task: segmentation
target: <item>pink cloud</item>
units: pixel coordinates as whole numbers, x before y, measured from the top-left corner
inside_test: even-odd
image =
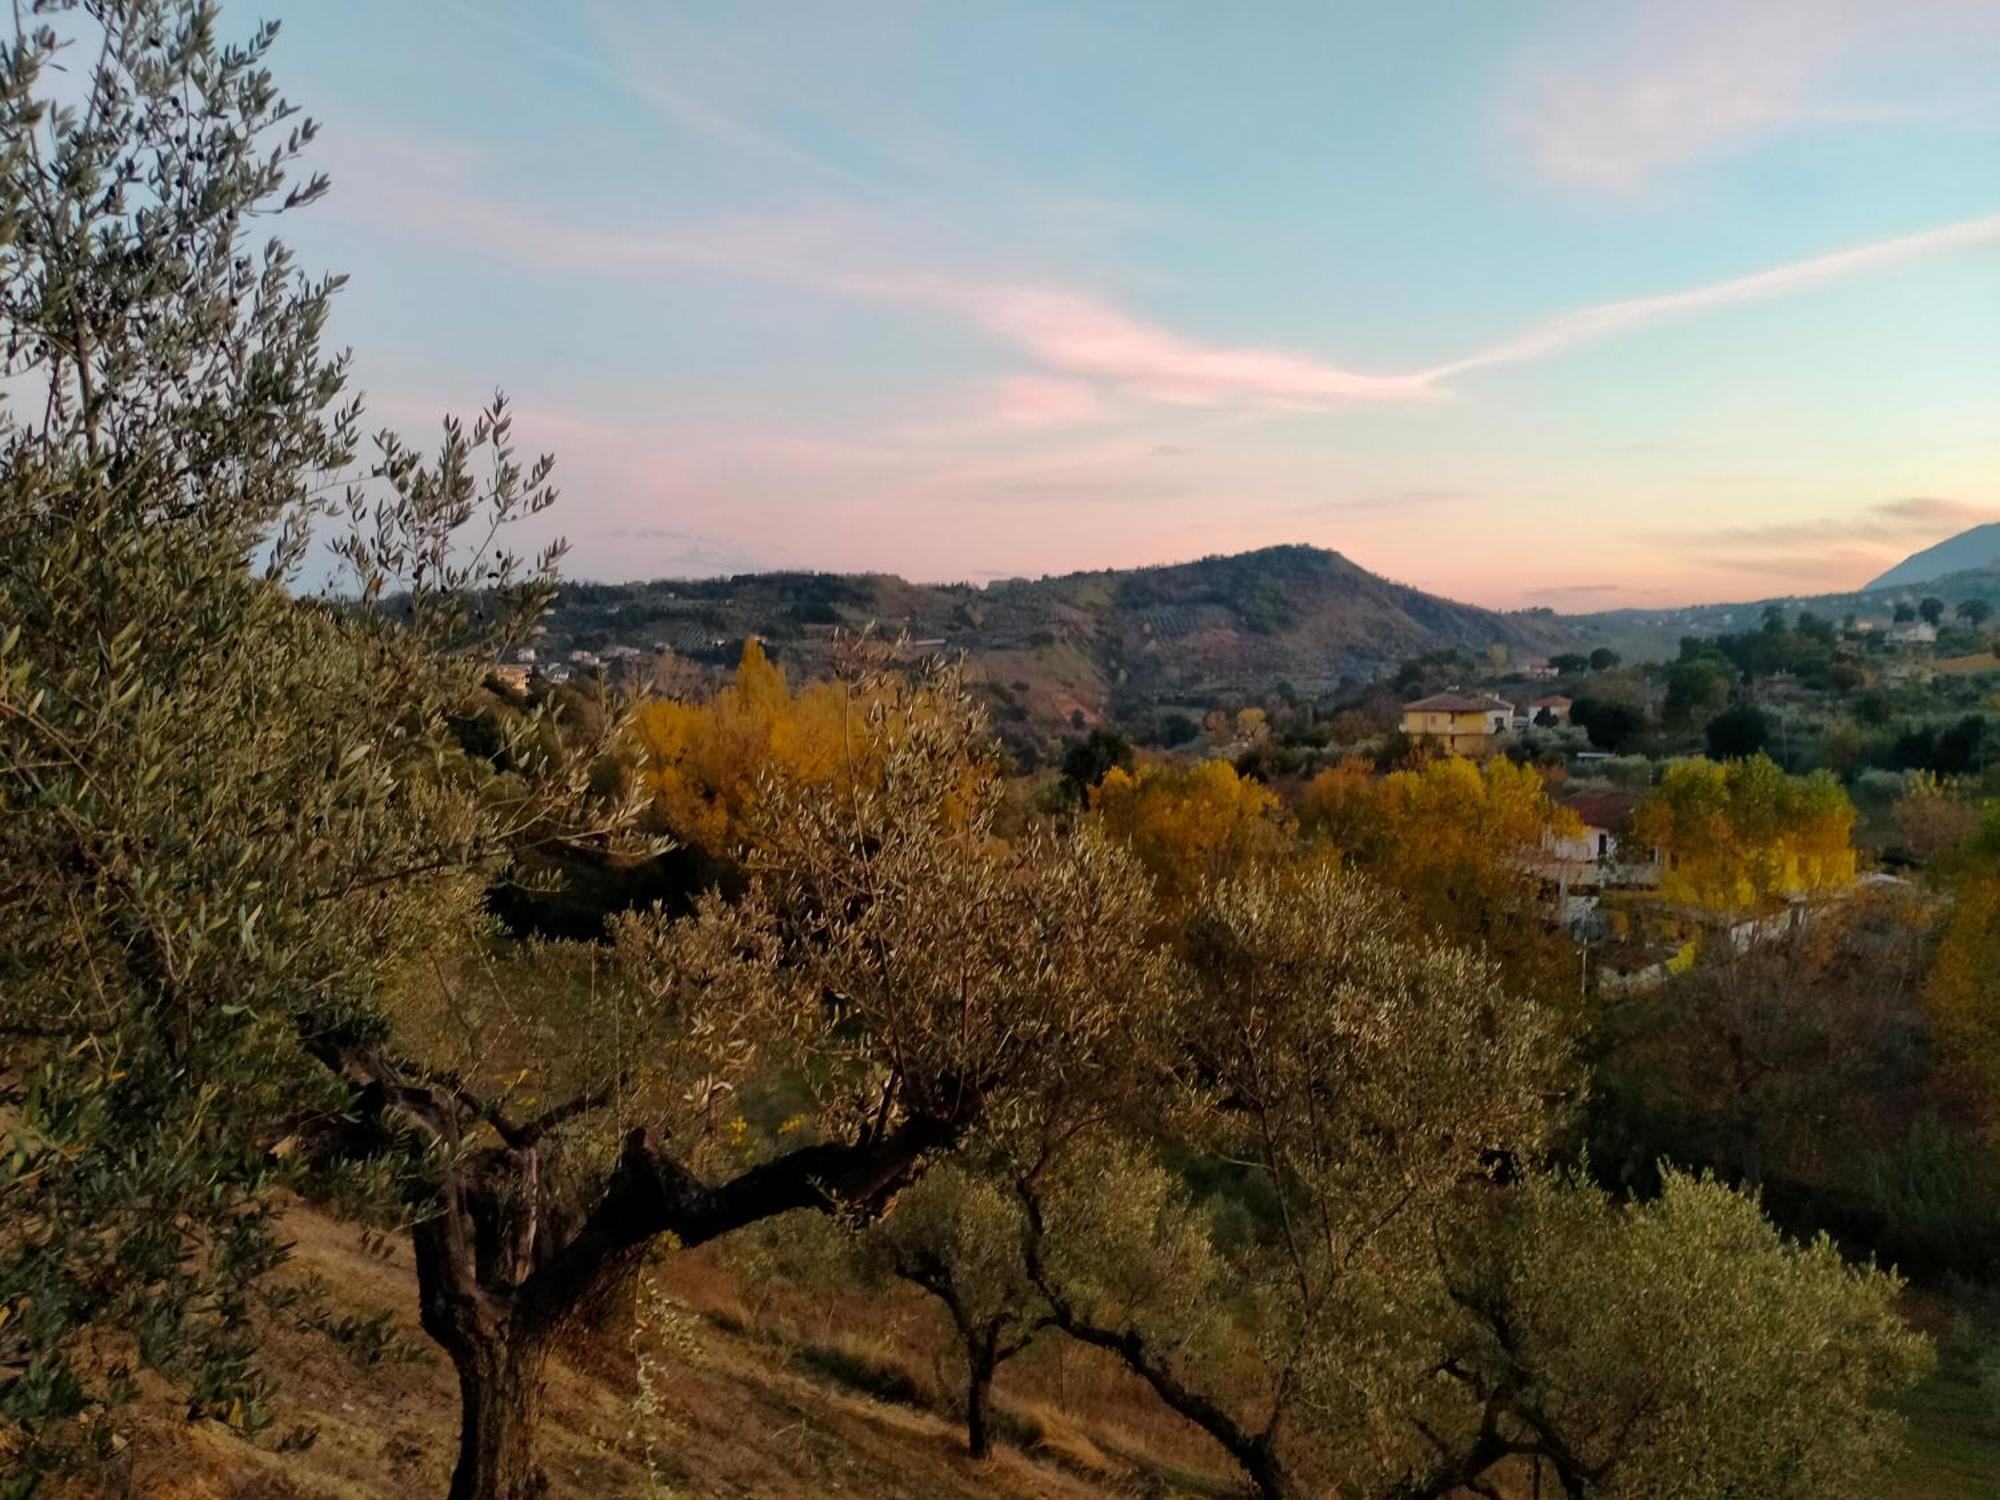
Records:
[[[1153,401],[1176,405],[1214,406],[1241,403],[1274,407],[1314,408],[1352,400],[1408,399],[1436,394],[1427,375],[1379,376],[1353,372],[1307,354],[1257,347],[1235,347],[1203,343],[1132,317],[1086,295],[1028,286],[974,287],[954,297],[991,332],[1017,345],[1043,365],[1076,376],[1101,380]]]
[[[697,225],[631,229],[585,227],[555,212],[536,213],[467,189],[481,159],[458,149],[402,154],[378,134],[349,131],[345,165],[374,165],[351,174],[361,191],[347,200],[380,225],[481,248],[535,269],[648,275],[682,268],[771,279],[850,299],[911,307],[967,325],[1024,356],[1039,372],[997,387],[999,415],[1007,422],[1051,425],[1088,420],[1110,395],[1164,406],[1225,408],[1247,414],[1320,410],[1361,402],[1434,400],[1448,396],[1455,377],[1492,366],[1538,360],[1636,328],[1711,310],[1786,295],[1891,266],[2000,243],[2000,212],[1801,260],[1707,285],[1580,308],[1426,370],[1378,373],[1359,372],[1311,352],[1207,340],[1143,319],[1088,293],[1040,284],[907,265],[913,226],[884,213],[824,209],[778,218],[741,217]]]
[[[1005,378],[993,383],[992,395],[999,420],[1011,425],[1035,427],[1068,426],[1098,421],[1105,415],[1105,404],[1095,387],[1084,382],[1030,376]]]

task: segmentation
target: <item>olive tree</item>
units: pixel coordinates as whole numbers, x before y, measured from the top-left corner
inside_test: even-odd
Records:
[[[550,763],[502,785],[458,752],[448,726],[493,648],[534,616],[551,561],[453,545],[467,521],[502,530],[550,501],[546,469],[515,464],[504,407],[447,436],[431,462],[386,434],[358,460],[359,409],[340,400],[346,361],[319,348],[334,281],[302,277],[281,245],[249,243],[254,218],[312,202],[325,184],[294,169],[314,131],[278,96],[263,66],[273,28],[234,48],[216,41],[212,6],[134,3],[38,6],[0,51],[0,338],[6,381],[0,440],[0,1147],[0,1411],[24,1473],[103,1450],[135,1370],[148,1365],[182,1379],[195,1407],[253,1430],[264,1419],[249,1327],[264,1276],[282,1257],[268,1191],[303,1165],[291,1123],[345,1112],[350,1086],[309,1051],[344,1033],[363,1046],[385,968],[476,908],[479,866],[557,828],[549,810],[582,806],[566,768]],[[365,589],[406,588],[406,623],[291,591],[314,531],[343,512]],[[486,591],[482,629],[455,602],[475,583]],[[51,76],[65,52],[81,66],[67,82]]]
[[[1434,1463],[1401,1493],[1438,1495],[1477,1481],[1506,1455],[1526,1456],[1555,1479],[1564,1495],[1696,1500],[1711,1496],[1836,1497],[1881,1494],[1885,1463],[1896,1453],[1901,1423],[1892,1405],[1930,1365],[1929,1345],[1904,1324],[1894,1304],[1901,1283],[1871,1267],[1850,1265],[1825,1238],[1803,1247],[1785,1243],[1752,1199],[1711,1179],[1668,1172],[1657,1199],[1626,1205],[1578,1178],[1538,1175],[1512,1194],[1482,1235],[1462,1241],[1446,1254],[1451,1317],[1442,1336],[1438,1374],[1462,1398],[1456,1413],[1433,1412]]]
[[[473,1171],[448,1174],[433,1188],[443,1203],[415,1226],[425,1325],[455,1359],[466,1403],[457,1494],[512,1496],[533,1486],[532,1442],[546,1360],[578,1312],[618,1289],[656,1239],[691,1249],[750,1224],[801,1209],[870,1217],[969,1131],[1031,1108],[1112,1045],[1124,1015],[1144,1008],[1164,969],[1141,939],[1149,916],[1144,876],[1119,852],[1092,834],[996,839],[997,782],[974,758],[981,721],[953,676],[875,685],[854,736],[870,744],[871,783],[767,787],[752,893],[732,908],[711,896],[691,919],[628,916],[618,930],[617,1065],[596,1088],[571,1094],[525,1129],[432,1089],[411,1091],[409,1063],[388,1064],[384,1128],[418,1120],[433,1158],[476,1133]],[[746,1160],[731,1101],[750,1091],[777,1091],[799,1103],[791,1129]],[[601,1057],[610,1017],[587,1029]],[[561,1042],[531,1067],[550,1071],[560,1060]]]
[[[548,463],[517,464],[504,406],[446,435],[430,460],[385,433],[361,456],[359,407],[341,397],[347,361],[319,348],[336,281],[303,278],[281,246],[249,239],[258,218],[312,202],[326,183],[296,170],[314,131],[278,94],[263,64],[276,28],[226,46],[202,0],[56,1],[18,27],[0,62],[0,297],[7,420],[0,469],[0,1303],[0,1417],[28,1474],[104,1450],[141,1366],[181,1381],[197,1409],[255,1430],[269,1389],[255,1363],[254,1314],[283,1251],[271,1190],[289,1180],[411,1225],[423,1328],[450,1354],[463,1397],[454,1497],[508,1500],[540,1489],[532,1448],[546,1359],[578,1312],[617,1287],[656,1238],[693,1245],[797,1207],[874,1212],[972,1125],[1081,1077],[1161,975],[1147,950],[1144,879],[1091,835],[998,841],[981,722],[949,677],[857,695],[853,732],[887,748],[835,789],[770,797],[778,827],[749,901],[625,922],[612,957],[546,954],[534,964],[597,976],[580,991],[525,989],[482,923],[482,888],[510,859],[553,843],[627,841],[633,808],[589,793],[584,771],[599,746],[510,719],[502,754],[468,755],[455,733],[491,660],[546,604],[557,549],[518,557],[505,539],[553,500]],[[727,1099],[748,1087],[798,1089],[805,1126],[752,1161],[717,1146]],[[299,571],[329,540],[354,580],[341,598],[304,596]],[[508,1007],[541,1015],[510,1033],[465,1024]],[[443,960],[477,954],[498,977],[476,984]],[[82,65],[68,82],[49,73],[64,51]]]
[[[1192,982],[1176,1024],[1182,1085],[1173,1109],[1183,1139],[1240,1172],[1239,1193],[1258,1223],[1219,1267],[1205,1262],[1192,1212],[1148,1164],[1084,1163],[1070,1170],[1118,1176],[1090,1191],[1051,1191],[1031,1172],[1021,1182],[1030,1223],[1026,1258],[1060,1329],[1119,1357],[1171,1406],[1218,1440],[1262,1496],[1298,1494],[1303,1470],[1360,1482],[1385,1446],[1382,1387],[1399,1382],[1426,1357],[1409,1312],[1437,1294],[1433,1236],[1462,1213],[1466,1184],[1541,1148],[1563,1072],[1556,1017],[1508,995],[1490,967],[1461,949],[1413,939],[1384,899],[1359,879],[1314,862],[1211,887],[1188,922]],[[1214,1305],[1189,1287],[1227,1287],[1255,1351],[1248,1365],[1213,1339]],[[1173,1274],[1161,1282],[1130,1283],[1163,1247]]]
[[[964,1408],[968,1450],[975,1459],[990,1453],[989,1409],[992,1380],[999,1365],[1025,1350],[1050,1320],[1046,1304],[1026,1272],[1020,1249],[1023,1228],[1021,1206],[1006,1180],[953,1162],[932,1168],[863,1240],[863,1265],[882,1267],[939,1300],[949,1317],[966,1365]]]
[[[1668,1173],[1658,1200],[1629,1206],[1580,1181],[1544,1175],[1534,1166],[1570,1078],[1549,1016],[1508,996],[1476,958],[1414,935],[1360,882],[1326,869],[1293,870],[1215,887],[1194,917],[1173,1138],[1078,1145],[1022,1174],[1025,1264],[1059,1329],[1116,1357],[1229,1453],[1254,1491],[1267,1498],[1321,1492],[1411,1500],[1501,1491],[1531,1468],[1553,1474],[1569,1496],[1864,1493],[1895,1440],[1891,1404],[1923,1365],[1925,1345],[1896,1318],[1893,1279],[1843,1264],[1832,1245],[1786,1246],[1751,1197]]]

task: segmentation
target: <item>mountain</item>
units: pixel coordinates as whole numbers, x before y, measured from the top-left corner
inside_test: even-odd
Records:
[[[1546,611],[1503,613],[1447,600],[1375,575],[1333,551],[1295,544],[1171,565],[971,584],[923,585],[886,575],[754,574],[713,581],[566,585],[547,625],[546,648],[654,652],[663,645],[685,660],[726,666],[747,634],[763,635],[773,656],[810,676],[830,663],[833,633],[873,626],[879,635],[906,636],[917,650],[962,652],[1006,719],[1045,724],[1173,708],[1194,710],[1258,700],[1281,683],[1312,699],[1354,690],[1407,658],[1449,647],[1538,657],[1582,643],[1576,628]]]
[[[2000,562],[2000,521],[1976,526],[1913,554],[1866,585],[1867,590],[1920,585],[1954,574],[1991,567]]]

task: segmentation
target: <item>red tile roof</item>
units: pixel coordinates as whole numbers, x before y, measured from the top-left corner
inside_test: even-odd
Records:
[[[1587,826],[1604,829],[1617,829],[1627,820],[1636,805],[1636,799],[1628,794],[1617,792],[1583,791],[1561,798],[1562,802],[1579,816]]]
[[[1513,705],[1502,700],[1488,696],[1472,696],[1448,692],[1433,695],[1404,704],[1405,710],[1457,713],[1513,712]]]

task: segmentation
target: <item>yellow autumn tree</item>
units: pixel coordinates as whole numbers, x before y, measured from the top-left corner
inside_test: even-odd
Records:
[[[1289,844],[1289,822],[1274,793],[1262,784],[1240,776],[1227,761],[1212,759],[1186,764],[1151,762],[1131,772],[1114,767],[1091,793],[1091,803],[1109,832],[1131,848],[1153,879],[1163,909],[1178,913],[1204,882],[1242,873],[1279,853]]]
[[[1319,773],[1305,788],[1298,803],[1301,827],[1337,846],[1358,862],[1377,868],[1399,886],[1421,885],[1423,873],[1502,862],[1516,868],[1542,848],[1548,835],[1573,836],[1582,829],[1574,814],[1553,801],[1540,772],[1499,757],[1479,763],[1450,755],[1378,778],[1365,761],[1351,760]]]
[[[1524,988],[1573,987],[1572,949],[1550,926],[1540,898],[1540,864],[1548,841],[1581,833],[1576,815],[1554,801],[1540,772],[1499,757],[1480,763],[1450,755],[1381,777],[1365,761],[1351,760],[1320,772],[1303,790],[1297,803],[1300,828],[1399,894],[1402,908],[1419,926],[1486,949]]]
[[[754,835],[759,790],[771,778],[810,787],[872,786],[886,726],[868,724],[870,715],[930,711],[933,694],[884,695],[879,682],[816,681],[794,690],[754,637],[744,645],[734,681],[705,702],[656,699],[640,705],[633,723],[640,771],[663,826],[676,837],[717,854],[736,854]],[[991,775],[991,765],[967,763],[967,779]]]
[[[2000,803],[1987,803],[1982,829],[1965,845],[1966,859],[1951,887],[1951,907],[1923,989],[1926,1010],[1947,1058],[1980,1103],[1989,1126],[2000,1132],[2000,876],[1995,855],[2000,852]]]
[[[1801,777],[1789,775],[1763,754],[1747,758],[1720,763],[1699,757],[1674,762],[1632,814],[1633,841],[1660,850],[1664,863],[1660,893],[1667,900],[1718,910],[1748,910],[1785,897],[1835,889],[1853,881],[1857,857],[1851,840],[1856,812],[1839,782],[1825,770]]]
[[[1368,760],[1353,756],[1319,772],[1298,794],[1296,808],[1301,831],[1366,863],[1383,843],[1387,833],[1380,807],[1381,780]]]

